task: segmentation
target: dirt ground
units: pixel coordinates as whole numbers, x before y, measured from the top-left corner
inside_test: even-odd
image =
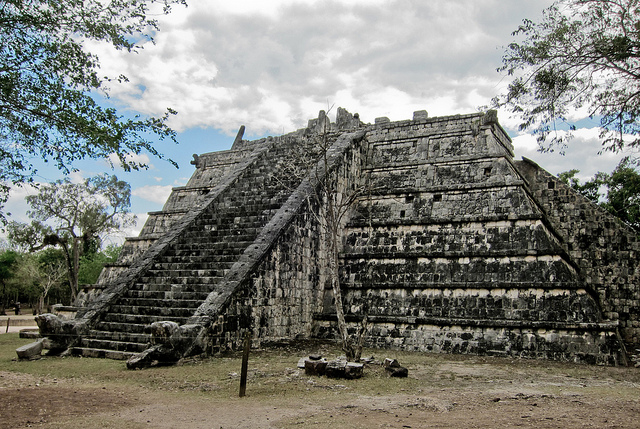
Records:
[[[365,379],[347,381],[307,376],[293,365],[287,368],[255,369],[250,374],[247,397],[209,395],[218,388],[216,382],[206,383],[184,382],[182,386],[162,385],[162,372],[158,373],[158,387],[113,385],[104,386],[67,379],[61,380],[10,371],[0,371],[0,426],[4,428],[34,427],[49,428],[83,427],[96,428],[299,428],[315,427],[366,428],[633,428],[640,428],[640,368],[605,368],[486,358],[458,358],[422,364],[418,361],[409,364],[409,378],[387,385],[382,367],[374,365],[366,368]],[[285,394],[288,389],[300,391],[292,397]],[[38,363],[46,365],[46,358]],[[185,392],[185,385],[193,392]]]

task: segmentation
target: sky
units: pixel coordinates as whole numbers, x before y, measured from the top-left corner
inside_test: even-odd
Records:
[[[106,171],[132,184],[132,212],[138,216],[138,225],[125,233],[136,237],[149,212],[160,210],[173,187],[184,185],[194,170],[191,155],[229,149],[240,125],[246,125],[245,140],[284,134],[302,128],[323,109],[343,107],[369,124],[382,115],[394,120],[411,119],[415,110],[427,110],[430,116],[474,113],[506,88],[509,78],[497,72],[506,45],[514,40],[511,34],[525,18],[537,21],[552,0],[233,0],[191,0],[188,7],[176,6],[170,15],[158,17],[160,30],[155,37],[155,44],[148,44],[136,54],[119,51],[100,43],[87,43],[86,48],[98,54],[104,76],[127,75],[127,84],[111,84],[107,103],[118,108],[121,113],[161,116],[168,107],[179,112],[169,123],[178,133],[179,144],[158,141],[157,150],[179,163],[179,170],[164,160],[141,155],[150,166],[149,170],[127,173],[119,169],[111,170],[105,160],[79,162],[71,180],[80,180]],[[528,157],[553,174],[577,168],[583,181],[599,171],[612,172],[622,155],[600,154],[597,122],[585,119],[564,155],[539,153],[534,136],[517,131],[518,120],[499,110],[499,121],[513,139],[517,159]],[[36,192],[32,187],[14,188],[6,208],[13,220],[27,222],[25,196]],[[61,173],[42,164],[36,181],[49,182],[62,177]]]

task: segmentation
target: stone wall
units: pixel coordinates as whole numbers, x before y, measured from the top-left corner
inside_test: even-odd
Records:
[[[365,135],[371,155],[364,170],[370,179],[370,195],[359,200],[345,234],[342,281],[345,286],[345,310],[353,326],[366,314],[373,325],[367,340],[370,345],[410,350],[537,357],[608,364],[624,361],[616,332],[617,320],[604,313],[598,297],[580,274],[579,262],[570,257],[563,244],[564,238],[547,222],[545,209],[527,186],[527,181],[514,164],[511,142],[492,115],[477,114],[396,122],[381,121]],[[316,315],[318,336],[335,336],[335,314],[329,304],[321,314]]]
[[[557,178],[530,161],[524,160],[517,164],[519,170],[527,180],[533,196],[540,204],[545,213],[545,217],[552,227],[562,239],[563,248],[575,263],[578,268],[581,277],[597,295],[605,318],[619,322],[620,331],[626,343],[638,345],[640,341],[640,244],[636,234],[619,220],[572,190]]]

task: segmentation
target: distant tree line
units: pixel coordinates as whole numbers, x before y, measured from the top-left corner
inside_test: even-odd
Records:
[[[75,301],[81,285],[95,283],[104,265],[116,261],[121,248],[112,246],[102,249],[103,237],[134,224],[136,218],[129,211],[131,190],[128,183],[118,180],[116,176],[99,175],[77,183],[71,182],[68,178],[39,186],[38,193],[25,198],[31,209],[27,213],[32,223],[10,222],[7,226],[9,248],[0,253],[0,312],[4,312],[14,302],[28,302],[39,312],[50,302],[69,304]]]
[[[61,304],[68,305],[72,304],[72,294],[69,286],[68,273],[64,254],[62,250],[58,248],[49,247],[36,252],[23,251],[14,249],[5,249],[0,252],[0,314],[5,314],[13,310],[16,304],[20,302],[23,312],[27,307],[35,313],[47,312],[52,304]],[[95,284],[104,265],[115,262],[119,254],[121,246],[110,245],[102,250],[95,248],[83,255],[80,259],[78,277],[79,285]]]

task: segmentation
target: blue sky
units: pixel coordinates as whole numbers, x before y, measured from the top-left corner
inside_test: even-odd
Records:
[[[192,0],[187,8],[176,7],[170,15],[159,17],[160,30],[155,42],[134,55],[97,43],[87,43],[87,48],[99,55],[103,73],[108,76],[127,75],[129,83],[111,86],[109,101],[124,113],[161,116],[168,106],[178,111],[170,125],[179,132],[179,145],[158,141],[158,150],[179,163],[178,171],[168,162],[149,158],[150,170],[128,173],[118,169],[112,172],[132,184],[132,210],[140,220],[126,235],[137,235],[149,211],[160,210],[172,187],[184,185],[193,172],[192,155],[229,148],[240,125],[246,125],[245,140],[286,133],[306,126],[307,121],[330,104],[360,114],[362,121],[373,123],[376,117],[386,116],[393,120],[410,119],[415,110],[427,110],[431,116],[472,113],[504,89],[509,79],[497,73],[504,47],[513,40],[511,34],[525,18],[537,20],[551,0],[429,0],[234,0]],[[581,170],[580,178],[589,178],[598,171],[612,172],[622,155],[599,155],[598,124],[584,119],[565,155],[538,153],[534,137],[516,131],[517,119],[499,111],[499,120],[513,138],[517,158],[526,156],[554,174],[574,168]],[[6,208],[15,220],[26,221],[24,196],[35,191],[27,187],[14,190]],[[110,170],[104,160],[79,162],[72,177],[77,180]],[[58,179],[62,174],[44,166],[36,180],[46,182]],[[571,119],[581,119],[580,111]]]

